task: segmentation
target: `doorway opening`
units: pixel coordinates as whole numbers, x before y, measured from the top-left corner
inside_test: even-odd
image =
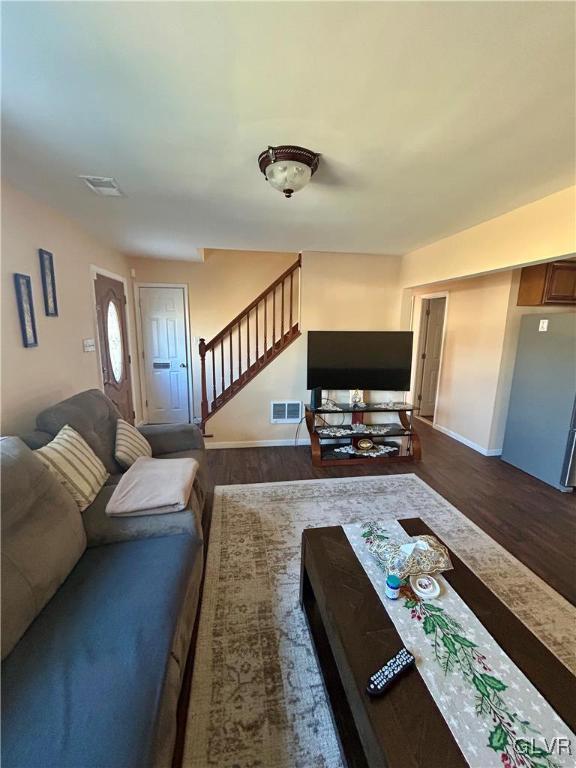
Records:
[[[192,413],[192,388],[190,342],[187,285],[138,284],[136,288],[139,311],[139,330],[140,362],[144,418],[148,424],[162,424],[190,422]]]
[[[444,335],[447,296],[438,297],[421,297],[421,303],[420,322],[418,336],[418,344],[416,356],[417,361],[414,387],[417,415],[424,420],[434,423],[436,411]]]

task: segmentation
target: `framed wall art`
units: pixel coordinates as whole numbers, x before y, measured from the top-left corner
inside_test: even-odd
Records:
[[[46,316],[53,317],[58,316],[58,309],[56,292],[55,277],[53,259],[53,254],[43,249],[38,249],[42,280],[45,310]]]
[[[30,276],[22,274],[15,273],[14,278],[15,288],[23,342],[24,347],[33,347],[38,346],[38,342],[33,304],[31,280]]]

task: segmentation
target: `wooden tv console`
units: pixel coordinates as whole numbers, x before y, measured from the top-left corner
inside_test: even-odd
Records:
[[[335,403],[336,409],[323,406],[316,408],[306,405],[305,414],[306,424],[310,435],[312,462],[315,467],[351,466],[361,464],[418,461],[421,457],[420,439],[414,428],[412,415],[415,407],[407,403],[381,404],[368,404],[362,408],[343,403]],[[358,442],[366,438],[373,440],[376,445],[396,445],[394,452],[384,455],[375,455],[369,451],[359,451]],[[365,424],[364,418],[367,413],[398,413],[399,423],[393,424]],[[336,425],[327,424],[323,417],[327,415],[345,415],[351,414],[351,423]],[[357,453],[345,453],[334,450],[347,445],[353,447]],[[344,433],[336,436],[331,432],[335,429]]]

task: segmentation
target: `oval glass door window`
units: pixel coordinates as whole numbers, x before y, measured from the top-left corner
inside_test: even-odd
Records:
[[[109,301],[107,313],[107,329],[109,353],[112,367],[112,371],[116,382],[120,382],[122,376],[123,368],[122,339],[119,314],[116,305],[113,301]]]

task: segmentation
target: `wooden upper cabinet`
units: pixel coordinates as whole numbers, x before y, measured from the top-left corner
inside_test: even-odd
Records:
[[[523,268],[521,274],[517,304],[519,306],[535,306],[555,304],[562,305],[576,305],[576,261],[567,260],[536,265]]]
[[[576,303],[576,261],[570,261],[568,262],[555,262],[549,265],[544,293],[545,303],[567,303],[572,304]]]

